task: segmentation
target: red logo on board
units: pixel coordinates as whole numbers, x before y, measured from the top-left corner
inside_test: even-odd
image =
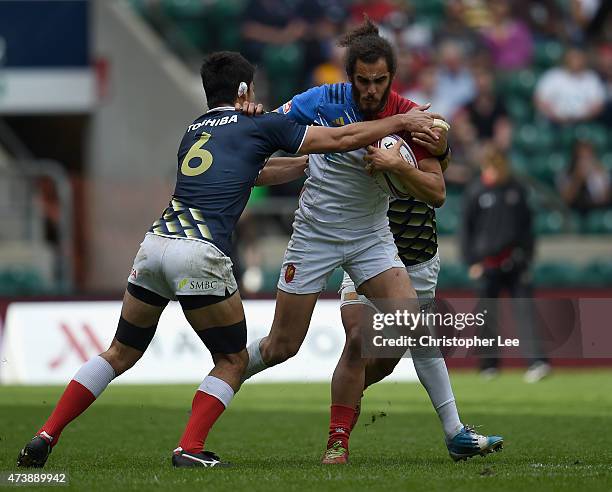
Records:
[[[48,365],[51,369],[55,369],[63,364],[68,356],[73,353],[79,358],[81,363],[84,363],[94,355],[104,351],[104,347],[94,331],[88,324],[84,323],[79,328],[73,329],[66,323],[60,323],[59,327],[65,337],[66,345],[62,353],[55,358],[49,361]]]
[[[285,273],[285,282],[290,283],[294,278],[296,272],[296,268],[293,264],[289,264],[286,268]]]

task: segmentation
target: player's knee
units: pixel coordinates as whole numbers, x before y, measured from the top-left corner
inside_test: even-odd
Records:
[[[123,373],[135,365],[142,355],[142,352],[138,351],[119,342],[115,339],[107,351],[100,355],[111,365],[117,376]]]
[[[298,343],[293,340],[282,338],[276,338],[267,345],[264,356],[264,359],[268,365],[274,365],[282,363],[296,355],[298,352],[300,347],[300,343]]]
[[[364,310],[361,305],[344,307],[341,312],[346,338],[344,352],[345,356],[352,360],[361,358],[361,332],[364,315]]]
[[[213,358],[216,366],[224,366],[226,370],[230,371],[239,375],[242,375],[248,364],[248,354],[246,350],[243,350],[237,353],[225,354],[218,353],[213,355]]]
[[[243,357],[248,360],[246,353],[247,330],[246,319],[240,321],[231,325],[212,327],[202,330],[195,331],[215,359],[222,357],[234,364],[239,364]]]
[[[359,330],[354,330],[346,333],[346,338],[345,345],[345,349],[344,349],[346,357],[352,360],[355,359],[360,359],[361,357],[362,342]]]

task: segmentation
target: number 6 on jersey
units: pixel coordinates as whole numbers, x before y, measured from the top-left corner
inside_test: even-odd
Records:
[[[209,151],[201,148],[207,143],[211,136],[210,134],[203,132],[197,142],[192,146],[182,162],[181,169],[182,174],[189,176],[197,176],[207,171],[213,163],[213,156]],[[190,161],[196,158],[200,158],[200,164],[194,167],[189,166]]]

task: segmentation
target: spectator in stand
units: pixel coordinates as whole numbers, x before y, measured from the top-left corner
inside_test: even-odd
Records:
[[[572,22],[569,28],[569,33],[573,42],[586,43],[596,42],[599,41],[612,40],[608,31],[612,26],[612,3],[608,0],[571,0],[570,5],[570,13]]]
[[[455,188],[462,192],[466,184],[470,182],[479,171],[478,161],[478,152],[482,145],[482,142],[478,138],[475,127],[469,123],[467,118],[458,116],[453,121],[452,130],[449,135],[449,142],[452,149],[453,166],[449,166],[444,175],[446,184],[448,189]]]
[[[517,17],[527,24],[530,31],[537,40],[561,39],[564,35],[564,14],[557,0],[512,0],[513,10]]]
[[[287,1],[281,0],[250,0],[244,14],[245,21],[242,27],[243,41],[243,52],[248,60],[255,63],[262,61],[264,49],[269,45],[281,45],[295,43],[303,37],[307,28],[307,23],[297,16]]]
[[[331,57],[326,61],[316,67],[312,74],[312,85],[317,86],[325,84],[332,84],[346,81],[346,72],[344,63],[344,59],[346,48],[338,46],[334,41],[331,50]]]
[[[551,68],[543,74],[536,86],[535,93],[535,105],[540,114],[553,123],[561,125],[591,121],[600,115],[604,107],[605,101],[605,88],[598,74],[588,66],[587,54],[581,48],[573,47],[566,51],[563,66]]]
[[[511,6],[508,0],[490,0],[491,25],[483,30],[483,40],[490,53],[490,57],[496,69],[510,71],[525,68],[530,64],[533,52],[533,42],[531,33],[526,24],[512,15]]]
[[[478,32],[466,24],[466,7],[463,0],[449,0],[446,5],[444,22],[438,28],[435,35],[435,44],[440,45],[446,42],[450,42],[460,46],[466,56],[472,57],[480,51],[481,40],[477,33]]]
[[[302,37],[301,42],[304,52],[303,66],[304,70],[301,79],[306,82],[311,72],[312,68],[324,63],[333,56],[332,49],[332,43],[340,32],[342,23],[346,20],[347,13],[341,0],[299,0],[294,8],[295,15],[299,17],[306,25],[306,29]]]
[[[561,197],[567,205],[580,213],[584,214],[595,208],[610,206],[611,192],[610,176],[597,157],[593,145],[589,142],[580,140],[575,143],[572,155],[572,159],[567,170],[557,179],[557,184]]]
[[[438,100],[437,85],[437,75],[436,68],[431,65],[426,65],[421,68],[416,75],[416,85],[410,90],[403,93],[403,96],[419,104],[432,103],[430,111],[443,115],[448,119],[448,114],[442,111],[445,109],[445,101]]]
[[[418,83],[418,78],[421,72],[428,64],[426,57],[417,51],[403,48],[398,48],[397,53],[397,67],[395,76],[392,83],[392,89],[400,94],[404,94],[414,89],[417,89]]]
[[[473,99],[477,93],[473,76],[465,59],[463,51],[461,47],[451,42],[444,42],[439,46],[440,60],[436,74],[435,98],[439,105],[434,109],[448,119],[452,119],[456,111]]]
[[[534,236],[532,228],[532,212],[527,202],[527,190],[511,173],[506,153],[493,145],[488,145],[483,148],[481,177],[470,186],[464,196],[464,208],[462,216],[461,243],[463,257],[469,266],[470,278],[479,281],[480,312],[486,312],[487,316],[481,332],[481,338],[496,338],[498,333],[497,299],[506,288],[511,297],[520,299],[514,309],[521,348],[530,363],[524,379],[528,382],[537,382],[550,372],[550,368],[534,330],[533,306],[530,300],[533,296],[530,270],[534,247]],[[497,347],[489,347],[481,351],[480,369],[483,376],[490,378],[497,375],[500,355]]]
[[[460,111],[456,115],[454,119],[455,124],[461,119],[465,119],[467,124],[472,125],[479,140],[492,140],[503,150],[507,150],[511,144],[512,126],[506,107],[502,99],[498,97],[495,91],[493,71],[484,67],[478,67],[474,72],[477,94],[475,98]]]

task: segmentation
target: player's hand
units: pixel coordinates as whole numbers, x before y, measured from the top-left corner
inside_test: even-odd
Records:
[[[264,110],[263,111],[263,106],[264,105],[246,101],[241,105],[238,103],[235,104],[235,110],[240,111],[248,116],[252,116],[256,115],[263,114]]]
[[[416,132],[428,134],[434,141],[438,140],[437,134],[433,132],[433,125],[434,115],[426,112],[432,104],[428,103],[427,104],[415,107],[403,115],[404,126],[406,131],[411,133]]]
[[[438,136],[438,140],[434,140],[429,133],[419,132],[412,132],[411,135],[413,142],[419,145],[429,152],[433,157],[443,155],[446,151],[448,143],[448,139],[447,138],[448,132],[441,128],[436,127],[431,130]]]
[[[368,153],[363,157],[366,164],[365,168],[367,173],[372,176],[376,171],[391,172],[395,172],[404,162],[400,152],[401,145],[405,142],[400,138],[390,149],[384,149],[372,146],[367,147]]]

